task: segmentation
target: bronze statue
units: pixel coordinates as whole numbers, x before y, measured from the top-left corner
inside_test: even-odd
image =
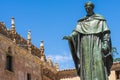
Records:
[[[94,4],[91,2],[86,2],[84,7],[85,7],[87,14],[85,17],[79,20],[78,21],[76,28],[73,31],[69,36],[65,36],[62,38],[68,40],[69,44],[69,45],[71,52],[75,65],[75,66],[77,70],[78,75],[80,76],[81,80],[108,80],[108,76],[110,75],[110,69],[113,63],[113,60],[111,50],[111,46],[110,31],[106,23],[106,21],[103,16],[99,15],[100,14],[95,14],[93,10],[94,8]]]

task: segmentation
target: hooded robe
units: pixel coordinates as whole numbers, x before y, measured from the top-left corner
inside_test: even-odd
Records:
[[[79,20],[77,25],[70,36],[71,36],[70,40],[68,40],[69,44],[69,45],[71,52],[75,65],[75,66],[77,70],[78,75],[80,76],[81,80],[108,80],[108,77],[110,73],[110,69],[112,65],[113,61],[113,60],[111,52],[111,46],[110,31],[106,23],[106,21],[102,16],[98,14],[95,14],[89,17],[87,16]]]

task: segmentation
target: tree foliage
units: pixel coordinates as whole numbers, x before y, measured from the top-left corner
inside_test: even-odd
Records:
[[[112,53],[114,53],[118,55],[120,53],[117,52],[117,48],[116,47],[112,47]],[[114,58],[114,62],[120,62],[120,57],[116,58]],[[114,57],[114,54],[113,55]]]

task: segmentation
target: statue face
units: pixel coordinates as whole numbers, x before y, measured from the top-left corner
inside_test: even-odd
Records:
[[[85,9],[87,13],[88,16],[89,14],[89,16],[93,14],[94,12],[93,11],[93,7],[91,6],[86,6]]]

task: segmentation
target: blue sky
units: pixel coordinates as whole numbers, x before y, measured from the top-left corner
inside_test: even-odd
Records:
[[[45,53],[46,57],[50,56],[52,59],[54,63],[58,62],[61,70],[62,69],[74,68],[74,65],[71,56],[67,41],[61,39],[65,35],[69,35],[72,31],[77,23],[77,20],[86,15],[84,8],[84,3],[89,0],[0,0],[0,21],[4,21],[8,29],[9,28],[11,27],[11,20],[10,22],[11,17],[14,17],[15,19],[15,24],[17,32],[26,39],[28,30],[31,30],[32,42],[35,45],[39,48],[40,42],[42,40],[44,40],[45,49]],[[95,13],[98,13],[104,16],[107,21],[109,27],[111,31],[111,33],[112,43],[115,48],[116,46],[119,53],[120,51],[120,23],[120,8],[120,0],[92,0],[93,3],[94,1],[95,7]],[[115,57],[120,57],[120,55],[115,55]]]

